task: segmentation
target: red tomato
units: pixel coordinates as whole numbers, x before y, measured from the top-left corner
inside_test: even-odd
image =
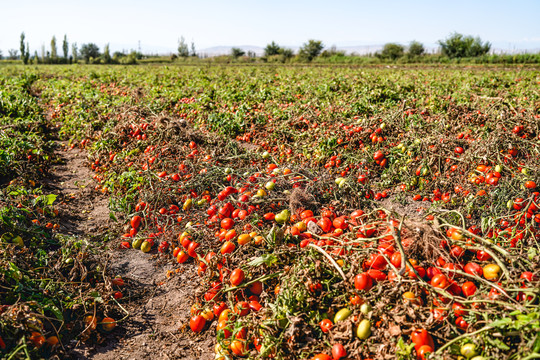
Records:
[[[342,344],[338,343],[337,343],[333,345],[332,350],[332,354],[333,360],[338,360],[347,356],[347,353],[345,349]]]
[[[387,279],[387,275],[383,272],[379,270],[373,269],[371,269],[367,271],[368,276],[377,281],[383,281]]]
[[[232,228],[234,228],[233,227],[235,223],[233,219],[229,218],[224,218],[226,219],[221,220],[221,228],[228,230]],[[238,211],[240,210],[238,209],[237,209]]]
[[[237,303],[234,308],[234,312],[240,316],[246,316],[250,311],[249,303],[245,301],[241,301]]]
[[[363,273],[356,275],[354,280],[355,288],[355,289],[359,290],[363,290],[367,291],[370,290],[373,285],[373,281],[371,277],[370,277],[368,273]]]
[[[333,324],[331,320],[327,319],[323,319],[319,324],[321,328],[321,330],[325,333],[327,333],[333,326]]]
[[[464,271],[468,274],[475,276],[482,277],[483,275],[483,271],[482,267],[478,264],[474,263],[467,263],[464,268]]]
[[[326,217],[322,217],[317,223],[318,226],[322,229],[324,233],[329,233],[332,227],[332,223],[330,219]]]
[[[244,271],[242,269],[236,268],[238,269],[233,270],[230,276],[230,281],[233,286],[238,286],[244,281],[245,277]]]
[[[313,357],[312,360],[332,360],[332,356],[331,358],[329,355],[322,353],[320,354],[318,354]]]
[[[449,282],[448,278],[443,274],[436,274],[431,280],[431,282],[430,282],[433,287],[438,288],[444,289],[448,287],[450,285]]]
[[[142,219],[140,216],[136,215],[132,217],[131,222],[131,227],[135,229],[138,229],[141,223]]]
[[[469,297],[475,294],[477,288],[475,284],[473,282],[469,281],[466,282],[461,286],[463,294],[467,297]]]
[[[416,329],[412,332],[411,336],[411,340],[415,345],[415,349],[418,351],[421,346],[427,345],[431,347],[433,350],[434,346],[435,348],[433,339],[427,330],[423,329]]]
[[[206,319],[201,315],[196,315],[190,318],[190,327],[193,332],[197,333],[202,331],[206,323]]]

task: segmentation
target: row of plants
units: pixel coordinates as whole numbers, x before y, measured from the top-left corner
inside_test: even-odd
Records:
[[[539,106],[538,95],[533,91],[539,80],[535,71],[505,71],[421,69],[231,68],[89,68],[38,68],[35,88],[40,92],[42,105],[60,127],[59,134],[89,152],[89,164],[95,173],[95,190],[110,196],[110,209],[124,231],[113,244],[124,251],[138,249],[170,259],[171,269],[197,265],[200,288],[194,299],[189,326],[201,339],[215,333],[217,358],[252,357],[339,359],[344,358],[530,358],[539,354],[538,254]]]

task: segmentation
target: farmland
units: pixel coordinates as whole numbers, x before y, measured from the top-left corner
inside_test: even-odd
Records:
[[[95,358],[131,358],[422,359],[531,359],[540,356],[539,278],[540,274],[540,73],[523,67],[442,67],[188,66],[147,66],[8,66],[0,68],[0,353],[5,358],[75,357],[83,351]],[[144,341],[128,342],[143,333]]]

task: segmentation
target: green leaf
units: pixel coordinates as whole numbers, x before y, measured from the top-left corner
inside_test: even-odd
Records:
[[[255,267],[264,264],[269,266],[277,262],[278,258],[275,255],[271,254],[265,254],[252,260],[247,265]]]

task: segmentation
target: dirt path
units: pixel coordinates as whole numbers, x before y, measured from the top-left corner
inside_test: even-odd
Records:
[[[173,269],[173,265],[158,258],[135,250],[120,250],[116,248],[117,239],[112,239],[103,254],[103,259],[112,275],[119,275],[125,280],[124,297],[120,302],[130,314],[99,346],[92,347],[76,342],[69,344],[72,358],[83,359],[115,360],[120,359],[211,359],[213,342],[209,332],[205,332],[199,339],[189,330],[189,314],[195,291],[197,274],[194,266],[183,266],[180,272],[167,279],[167,270]],[[107,197],[92,190],[95,185],[92,179],[93,174],[87,165],[86,153],[78,148],[67,150],[67,144],[61,142],[56,154],[61,161],[52,167],[48,176],[44,183],[47,190],[58,195],[60,233],[99,241],[108,231],[117,226],[110,220]]]

